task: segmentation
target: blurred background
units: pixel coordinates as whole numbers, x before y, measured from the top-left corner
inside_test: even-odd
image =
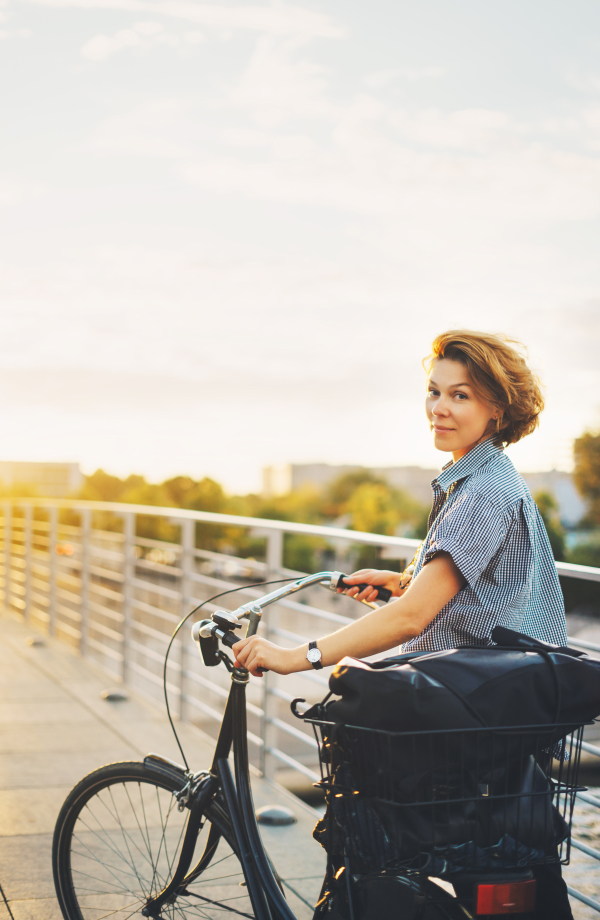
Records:
[[[422,536],[429,482],[445,458],[433,449],[423,413],[423,359],[435,334],[453,325],[504,332],[524,340],[546,386],[547,408],[539,431],[509,451],[540,500],[559,558],[600,563],[596,534],[600,485],[598,334],[600,330],[600,9],[592,2],[555,3],[397,2],[201,3],[169,0],[0,0],[0,87],[3,96],[0,153],[0,391],[1,479],[7,492],[169,504],[313,522],[336,521],[361,530]],[[573,443],[580,445],[574,477]]]

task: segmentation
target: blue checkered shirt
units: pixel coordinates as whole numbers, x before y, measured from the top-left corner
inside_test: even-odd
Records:
[[[478,445],[456,462],[449,462],[432,484],[434,498],[427,536],[417,555],[413,577],[440,551],[448,551],[467,583],[442,609],[419,635],[402,646],[401,651],[445,649],[467,644],[490,645],[493,627],[501,625],[561,646],[567,644],[564,602],[547,534],[538,509],[525,483],[508,457],[488,439]]]

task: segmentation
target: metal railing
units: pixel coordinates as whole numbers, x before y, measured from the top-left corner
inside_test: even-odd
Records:
[[[381,547],[383,558],[411,561],[420,541],[336,528],[179,509],[111,503],[33,499],[16,499],[4,502],[0,549],[3,559],[1,586],[4,608],[40,631],[60,638],[102,667],[113,678],[157,701],[161,700],[163,660],[168,639],[179,619],[204,600],[237,585],[242,598],[232,600],[231,607],[265,592],[247,585],[296,574],[283,568],[286,535],[312,537],[318,544],[315,551],[328,554],[319,568],[352,571],[359,546]],[[284,779],[289,786],[293,776],[314,782],[319,779],[315,740],[289,713],[289,704],[295,696],[314,702],[326,693],[329,669],[280,677],[271,673],[251,683],[248,696],[249,734],[255,768],[268,778]],[[209,733],[216,734],[230,682],[224,669],[204,670],[186,627],[174,645],[168,669],[168,688],[179,716]],[[317,588],[307,590],[299,600],[288,598],[268,608],[262,626],[265,635],[283,645],[297,645],[346,624],[365,610],[349,599]],[[241,533],[250,534],[262,557],[250,560],[197,545],[197,527],[221,528],[220,537],[231,542]],[[559,575],[600,582],[600,569],[559,562],[557,568]],[[600,860],[600,851],[574,836],[571,844],[585,856]],[[578,796],[584,809],[600,809],[600,798],[584,792]],[[571,888],[570,894],[600,913],[600,902]],[[583,744],[587,757],[600,758],[600,749],[593,736]],[[600,654],[600,645],[572,638],[571,645]],[[210,603],[197,618],[219,605]]]

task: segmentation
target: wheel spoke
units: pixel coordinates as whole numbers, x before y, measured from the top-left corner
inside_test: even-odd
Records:
[[[57,889],[65,917],[76,917],[80,920],[127,920],[139,914],[148,899],[157,895],[172,877],[177,865],[189,820],[189,810],[179,812],[175,793],[178,787],[164,779],[157,780],[139,764],[110,765],[91,775],[87,794],[84,780],[72,795],[71,818],[61,816],[60,820],[67,821],[61,853],[57,870],[61,881]],[[206,862],[202,871],[173,902],[163,906],[161,914],[166,920],[233,920],[254,917],[247,889],[237,883],[243,883],[243,875],[237,854],[206,818],[199,832],[198,845],[205,854]]]

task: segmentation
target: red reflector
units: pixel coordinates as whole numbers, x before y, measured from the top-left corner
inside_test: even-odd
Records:
[[[535,880],[514,883],[477,886],[476,911],[478,915],[512,914],[533,912],[535,904]]]

